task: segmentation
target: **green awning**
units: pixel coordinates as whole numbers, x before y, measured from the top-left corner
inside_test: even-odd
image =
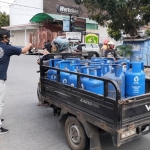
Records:
[[[54,14],[43,13],[39,13],[37,14],[30,19],[30,22],[35,23],[43,23],[47,21],[56,21],[54,20],[59,21],[63,21],[64,18],[68,18],[69,20],[69,16]],[[88,18],[86,18],[86,23],[89,24],[99,24],[95,21],[93,20],[91,20]]]

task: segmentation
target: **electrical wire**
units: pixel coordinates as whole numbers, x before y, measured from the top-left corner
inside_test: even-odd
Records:
[[[35,7],[28,6],[24,5],[16,4],[17,3],[12,3],[0,1],[2,3],[4,3],[14,5],[21,6],[25,7],[38,9],[43,10],[43,9]]]
[[[49,11],[49,9],[46,9],[35,7],[25,5],[21,5],[16,3],[12,3],[1,1],[0,0],[1,3],[8,4],[14,6],[15,5],[20,7],[20,6],[28,8],[30,8],[34,9],[32,8],[36,9],[41,10],[45,12],[45,11]],[[49,3],[51,2],[44,0],[46,1],[44,1],[42,2],[46,3],[44,2]],[[23,8],[19,8],[17,9],[21,9]],[[1,5],[1,7],[2,7],[2,6]],[[8,7],[9,7],[9,6],[8,5]]]

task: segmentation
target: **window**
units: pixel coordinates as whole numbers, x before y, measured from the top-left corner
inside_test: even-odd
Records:
[[[91,48],[91,44],[86,44],[86,48]]]
[[[98,48],[98,45],[94,44],[91,44],[93,48]]]

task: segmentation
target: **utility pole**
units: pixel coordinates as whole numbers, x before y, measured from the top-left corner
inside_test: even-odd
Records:
[[[70,32],[72,32],[72,26],[71,28],[72,21],[71,23],[72,16],[73,15],[69,14],[70,18]]]

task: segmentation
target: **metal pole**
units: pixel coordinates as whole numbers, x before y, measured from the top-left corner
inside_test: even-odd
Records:
[[[26,46],[27,42],[27,32],[25,27],[25,39],[24,43]]]
[[[73,15],[69,14],[70,18],[70,32],[72,32],[71,23],[71,16]]]

